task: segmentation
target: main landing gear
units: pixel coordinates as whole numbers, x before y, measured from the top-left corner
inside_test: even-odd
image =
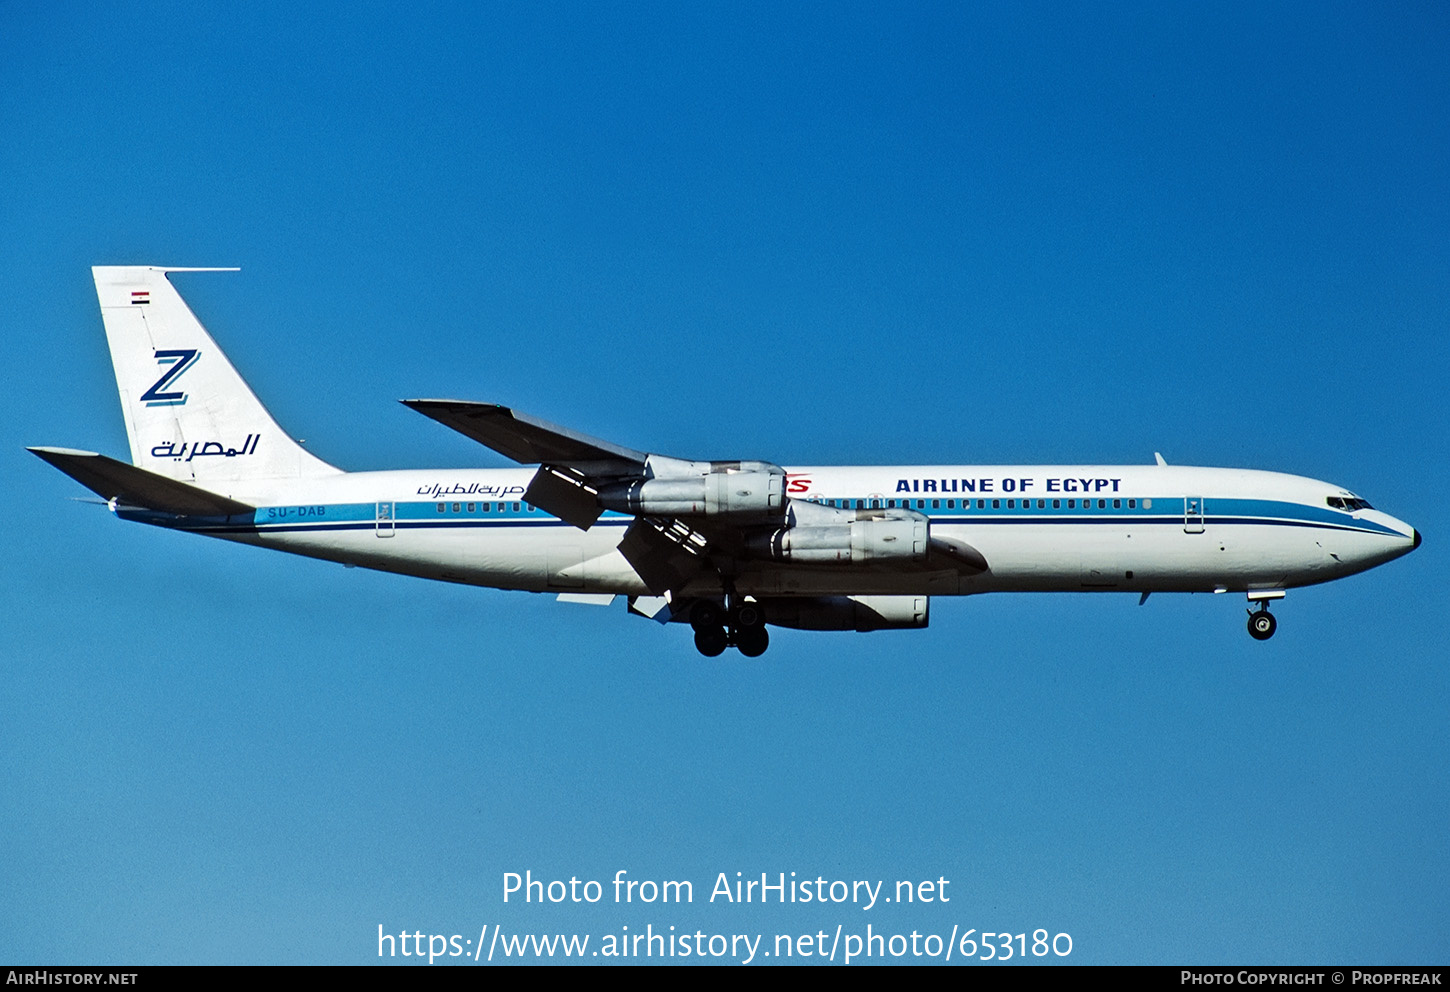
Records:
[[[1274,634],[1277,625],[1275,618],[1269,613],[1266,602],[1260,606],[1258,610],[1249,612],[1248,629],[1249,634],[1257,640],[1267,640]]]
[[[758,604],[750,602],[729,605],[723,609],[719,604],[702,599],[691,609],[690,622],[695,632],[695,645],[702,655],[712,657],[720,655],[728,646],[735,646],[745,657],[756,657],[764,653],[769,643],[763,612]]]

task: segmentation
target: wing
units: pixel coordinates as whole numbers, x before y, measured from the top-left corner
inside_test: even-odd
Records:
[[[520,463],[540,465],[524,494],[524,499],[578,528],[588,530],[608,508],[635,516],[618,549],[649,587],[657,592],[678,588],[712,566],[707,554],[711,541],[695,528],[721,506],[721,492],[728,507],[733,491],[737,512],[744,500],[765,504],[765,517],[778,516],[785,504],[784,469],[763,463],[719,463],[760,468],[745,478],[726,479],[730,472],[713,471],[717,463],[687,461],[643,452],[587,435],[499,405],[465,401],[415,399],[402,401],[405,405]],[[732,528],[711,528],[717,544],[731,544]],[[695,527],[676,518],[690,518]]]
[[[415,399],[401,401],[407,406],[523,464],[576,465],[582,467],[607,468],[613,465],[642,467],[648,458],[647,454],[599,439],[520,413],[502,405],[452,400]]]
[[[931,535],[929,517],[908,509],[860,510],[789,499],[784,468],[765,461],[691,461],[638,451],[567,429],[499,405],[447,400],[403,400],[406,405],[519,462],[540,465],[524,494],[526,500],[574,526],[588,530],[606,509],[635,517],[618,548],[653,592],[677,589],[707,569],[733,574],[743,562],[789,562],[809,568],[873,568],[981,572],[989,567],[979,551],[959,539]]]
[[[599,499],[600,488],[617,479],[642,477],[650,471],[648,454],[601,440],[498,405],[465,401],[416,399],[401,401],[407,406],[520,463],[541,465],[524,494],[528,501],[572,525],[588,530],[604,511]]]

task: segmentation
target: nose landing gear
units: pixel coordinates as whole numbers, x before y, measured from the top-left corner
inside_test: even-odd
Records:
[[[1251,636],[1257,640],[1267,640],[1274,634],[1277,625],[1275,619],[1264,604],[1256,611],[1249,611],[1248,631]]]
[[[1268,611],[1270,601],[1284,598],[1286,592],[1281,589],[1250,589],[1246,594],[1251,605],[1257,605],[1257,609],[1249,610],[1248,632],[1254,639],[1262,641],[1272,637],[1276,629],[1276,620]]]

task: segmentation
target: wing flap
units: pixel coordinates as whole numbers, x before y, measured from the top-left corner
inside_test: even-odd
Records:
[[[597,501],[597,493],[588,489],[574,473],[564,473],[543,465],[535,474],[524,494],[525,500],[566,522],[582,530],[588,530],[603,513]]]
[[[709,563],[702,553],[703,547],[694,541],[690,532],[680,533],[681,528],[673,521],[639,517],[630,525],[618,547],[620,553],[645,583],[650,592],[657,596],[669,591],[681,588],[707,568]]]

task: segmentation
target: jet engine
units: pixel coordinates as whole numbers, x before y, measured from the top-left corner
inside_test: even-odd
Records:
[[[699,516],[729,519],[743,523],[762,523],[781,520],[786,508],[786,480],[782,469],[763,463],[724,462],[710,463],[707,473],[685,477],[659,477],[606,484],[599,489],[598,502],[603,508],[619,512],[652,516],[680,517]]]
[[[902,561],[921,561],[928,555],[930,523],[923,515],[905,512],[889,515],[824,525],[797,525],[751,536],[746,543],[747,550],[754,555],[775,560],[811,563],[856,563],[885,560]]]

